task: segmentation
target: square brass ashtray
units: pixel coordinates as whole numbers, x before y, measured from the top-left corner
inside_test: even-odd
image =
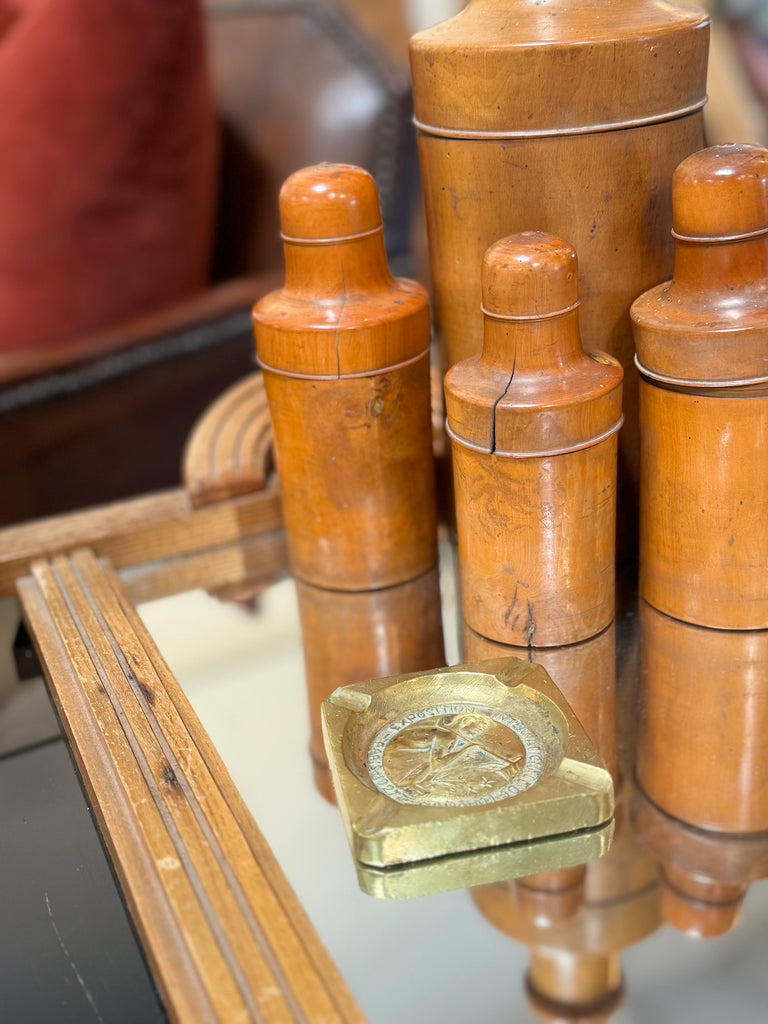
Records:
[[[553,870],[593,860],[607,851],[613,831],[613,787],[611,778],[565,698],[542,667],[513,657],[364,682],[336,690],[322,708],[325,741],[336,791],[362,888],[375,895],[399,898]]]

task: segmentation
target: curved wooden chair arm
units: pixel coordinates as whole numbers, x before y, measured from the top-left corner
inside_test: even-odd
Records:
[[[189,437],[184,456],[182,476],[191,504],[197,507],[261,490],[266,486],[274,467],[272,428],[262,373],[254,373],[231,387],[213,403],[195,425]],[[442,388],[442,376],[438,367],[432,366],[431,385],[433,443],[436,459],[447,455],[444,428],[444,408]]]
[[[185,450],[182,475],[191,503],[195,507],[263,489],[273,466],[272,430],[263,378],[260,373],[254,373],[230,388],[212,404],[194,427]]]
[[[228,316],[249,316],[251,308],[257,299],[278,285],[280,274],[273,273],[251,277],[239,278],[214,287],[200,294],[97,333],[75,338],[66,343],[52,347],[0,352],[0,387],[14,385],[35,378],[46,378],[53,398],[58,375],[80,368],[106,358],[124,353],[126,365],[131,363],[129,353],[142,346],[166,341],[170,345],[172,338],[180,335],[184,336],[195,327],[220,321]]]

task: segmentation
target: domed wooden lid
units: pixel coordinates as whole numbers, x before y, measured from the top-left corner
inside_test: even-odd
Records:
[[[679,165],[673,177],[673,234],[682,240],[702,241],[708,239],[715,241],[768,230],[768,150],[753,144],[732,144],[712,147],[693,154]]]
[[[709,19],[703,11],[662,0],[608,0],[590,5],[558,0],[542,3],[529,0],[472,0],[459,15],[414,36],[410,43],[416,120],[421,129],[436,134],[488,133],[508,137],[598,130],[665,120],[702,107],[705,101]]]
[[[427,354],[431,340],[427,293],[415,282],[391,277],[385,250],[378,192],[373,177],[361,168],[350,165],[325,163],[298,171],[286,180],[280,194],[281,225],[286,263],[286,286],[260,299],[253,311],[259,361],[265,369],[301,377],[328,379],[363,376],[399,365]]]
[[[638,363],[643,372],[664,382],[713,388],[768,383],[768,150],[754,145],[738,144],[712,147],[692,155],[679,165],[673,179],[673,236],[675,240],[675,271],[672,279],[637,298],[631,309]]]
[[[297,171],[285,180],[279,196],[282,235],[285,241],[300,242],[333,241],[382,229],[382,219],[378,191],[373,177],[361,168],[351,165],[324,163]]]
[[[455,442],[501,456],[524,457],[560,454],[596,443],[620,427],[622,370],[616,359],[602,353],[585,353],[579,336],[577,260],[572,246],[558,237],[540,232],[523,232],[498,241],[487,250],[482,266],[482,288],[485,335],[482,353],[452,367],[445,380],[448,427]]]

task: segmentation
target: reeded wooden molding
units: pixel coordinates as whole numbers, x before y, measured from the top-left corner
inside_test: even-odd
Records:
[[[196,507],[263,489],[272,466],[272,429],[262,374],[254,373],[230,388],[208,408],[191,433],[184,456],[183,477],[192,505]]]
[[[0,530],[0,597],[13,595],[14,580],[30,571],[31,562],[42,557],[48,558],[85,546],[92,548],[100,557],[108,557],[117,570],[205,552],[246,539],[282,530],[283,521],[280,491],[276,486],[241,497],[195,509],[184,489],[176,489],[28,523]]]
[[[171,1019],[180,1022],[320,1022],[334,1024],[365,1021],[295,897],[206,734],[114,573],[103,568],[91,550],[34,563],[31,576],[18,582],[18,593],[60,716],[134,920]]]

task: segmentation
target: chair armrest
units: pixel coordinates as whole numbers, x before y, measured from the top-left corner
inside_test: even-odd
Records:
[[[280,285],[281,275],[277,272],[252,277],[238,278],[216,286],[200,294],[94,334],[75,338],[68,342],[55,346],[14,351],[0,353],[0,387],[5,387],[35,378],[47,378],[143,346],[170,341],[173,337],[184,336],[205,325],[226,325],[230,318],[240,316],[244,323],[249,322],[250,309],[259,298]],[[196,347],[204,347],[206,339],[200,338]],[[189,349],[193,342],[188,337],[185,343]],[[132,368],[132,361],[128,357],[125,362]],[[54,387],[51,379],[48,387]]]

